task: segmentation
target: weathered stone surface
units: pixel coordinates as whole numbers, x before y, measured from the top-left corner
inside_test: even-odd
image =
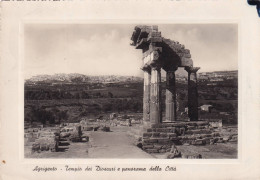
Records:
[[[151,153],[158,153],[160,151],[157,149],[146,149],[146,152]]]
[[[173,122],[172,127],[185,127],[187,125],[186,122],[179,122],[178,123],[174,123]]]
[[[150,149],[154,147],[154,145],[143,145],[142,148],[145,149]]]
[[[163,124],[151,124],[151,128],[162,128],[163,126]]]
[[[186,56],[181,58],[180,67],[185,67],[189,66],[189,67],[193,66],[193,62],[191,58],[190,60],[191,56],[192,55],[186,54],[184,55]]]
[[[168,123],[164,123],[163,122],[162,127],[167,128],[173,127],[173,123],[170,123],[166,122]]]
[[[185,69],[188,73],[188,114],[191,121],[197,121],[198,119],[198,99],[197,82],[197,77],[196,72],[200,69],[196,67],[185,67]]]
[[[209,122],[207,121],[200,121],[196,122],[197,126],[209,125]]]
[[[199,136],[202,138],[210,137],[214,137],[214,135],[210,134],[203,134]]]
[[[166,113],[165,115],[166,121],[170,121],[171,122],[176,121],[177,117],[176,110],[176,98],[175,81],[175,70],[177,69],[171,68],[172,69],[168,68],[170,69],[166,72],[166,99],[165,103],[166,107]]]
[[[143,142],[146,143],[157,143],[158,141],[158,139],[154,139],[150,138],[151,139],[143,139]]]
[[[161,138],[163,139],[158,139],[158,144],[167,144],[171,142],[172,141],[168,138]]]
[[[192,130],[197,129],[197,126],[187,126],[188,131],[189,130]]]
[[[173,137],[177,137],[177,134],[175,133],[168,133],[169,138]]]
[[[215,137],[221,136],[220,135],[220,133],[216,132],[215,132],[211,134]]]
[[[175,133],[176,132],[176,128],[174,127],[167,127],[168,130],[169,128],[168,132],[171,133]]]
[[[195,140],[194,145],[203,145],[207,143],[203,140]]]
[[[152,128],[148,128],[147,131],[148,132],[153,132],[153,129]]]
[[[143,137],[145,138],[146,137],[150,137],[154,134],[150,132],[148,133],[143,133]]]
[[[166,149],[161,149],[160,148],[159,153],[165,153],[166,151]]]
[[[163,145],[157,144],[155,144],[154,147],[154,149],[158,149],[158,150],[162,148]]]
[[[186,128],[181,127],[180,128],[176,128],[176,131],[175,131],[177,135],[182,135],[186,132],[185,129]]]
[[[156,132],[171,132],[171,129],[167,128],[158,128],[157,127]]]
[[[160,133],[160,137],[164,138],[169,136],[166,134],[168,133]]]
[[[202,159],[202,155],[200,154],[196,154],[194,155],[182,155],[182,158],[189,159]]]
[[[159,148],[158,153],[162,152],[167,151],[165,152],[169,151],[169,149],[173,144],[180,145],[186,144],[189,145],[201,145],[219,143],[226,142],[227,140],[220,137],[220,135],[218,132],[214,132],[214,130],[208,126],[208,122],[206,121],[193,121],[195,122],[168,123],[164,123],[159,125],[153,126],[157,128],[151,128],[146,130],[153,134],[149,138],[150,134],[144,136],[149,136],[144,139],[147,143],[144,143],[144,145],[150,145],[149,148],[150,150],[152,146],[154,150]],[[238,134],[234,134],[234,142]],[[171,127],[175,125],[179,125],[175,127]],[[230,136],[229,139],[232,139],[232,136]],[[150,142],[149,139],[153,139]],[[164,149],[163,151],[159,150]],[[192,127],[192,129],[188,128]],[[146,149],[148,148],[143,148]]]
[[[149,70],[145,70],[147,71],[144,71],[144,85],[143,106],[143,119],[144,121],[149,122],[150,120],[150,87],[151,75]]]
[[[186,134],[211,134],[212,132],[210,130],[206,129],[198,129],[194,130],[189,130],[184,133]]]
[[[152,138],[153,137],[160,137],[160,132],[153,132]]]

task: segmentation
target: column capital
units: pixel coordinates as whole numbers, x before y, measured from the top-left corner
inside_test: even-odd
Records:
[[[141,66],[141,70],[142,70],[149,73],[151,72],[151,67],[149,65],[145,64],[142,68]]]
[[[160,70],[162,67],[161,63],[158,61],[152,61],[150,64],[151,69],[156,70]]]
[[[195,73],[201,68],[199,67],[185,67],[185,70],[189,73]]]

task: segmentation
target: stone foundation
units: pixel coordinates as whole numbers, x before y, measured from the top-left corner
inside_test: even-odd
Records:
[[[224,138],[221,138],[219,133],[215,132],[213,127],[211,127],[209,121],[191,121],[187,122],[176,122],[157,124],[152,125],[143,133],[142,146],[143,150],[149,153],[162,153],[170,151],[172,145],[200,145],[213,144],[217,142],[222,142]]]

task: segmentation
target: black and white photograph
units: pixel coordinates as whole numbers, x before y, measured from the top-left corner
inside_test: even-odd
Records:
[[[238,159],[238,144],[238,123],[239,76],[238,65],[238,23],[232,23],[156,23],[116,24],[108,23],[104,24],[78,23],[27,23],[23,25],[24,37],[23,43],[24,51],[23,73],[24,77],[24,158],[29,159],[158,159]]]
[[[258,10],[260,4],[252,0],[239,1],[211,0],[93,0],[1,0],[0,5],[0,164],[0,180],[74,180],[140,180],[188,180],[260,180],[260,140],[260,79],[260,24]]]

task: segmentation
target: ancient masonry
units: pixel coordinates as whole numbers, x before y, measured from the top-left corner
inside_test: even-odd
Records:
[[[208,144],[223,140],[219,136],[219,134],[213,132],[209,122],[205,121],[198,121],[198,103],[197,80],[197,71],[201,68],[197,67],[193,67],[190,51],[178,42],[168,39],[163,38],[158,30],[158,26],[136,26],[131,38],[133,47],[134,45],[136,49],[142,49],[143,57],[143,65],[142,69],[144,73],[144,83],[143,106],[143,123],[144,127],[143,134],[143,149],[148,152],[164,152],[170,150],[171,145],[176,144],[185,144],[185,143],[197,145]],[[175,72],[179,67],[184,67],[188,74],[188,114],[190,121],[176,121],[176,103],[175,80]],[[161,69],[166,70],[166,113],[165,111],[166,121],[162,122],[161,97]]]

